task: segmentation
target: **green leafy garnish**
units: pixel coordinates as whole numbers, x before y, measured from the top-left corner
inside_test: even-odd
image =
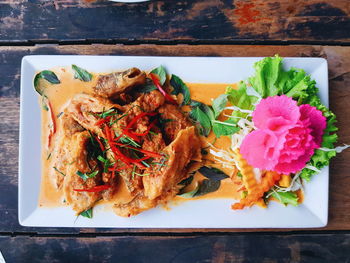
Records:
[[[109,159],[105,158],[100,155],[96,158],[103,163],[103,169],[104,169],[103,171],[104,173],[108,173],[109,170],[108,169],[113,165]]]
[[[190,113],[190,118],[197,122],[200,133],[205,136],[208,136],[211,130],[211,122],[208,116],[202,111],[200,107],[195,107]]]
[[[214,180],[204,179],[199,186],[198,190],[197,191],[194,195],[194,197],[199,196],[201,196],[209,193],[214,192],[218,190],[221,184],[221,182],[219,179],[218,181]]]
[[[86,210],[79,214],[82,216],[90,219],[93,217],[93,209],[91,208],[87,210]]]
[[[86,70],[79,67],[73,64],[72,66],[72,70],[73,69],[75,73],[74,72],[74,77],[75,79],[79,79],[85,82],[88,82],[92,80],[92,74],[87,71]]]
[[[236,121],[232,119],[229,119],[225,121],[212,120],[211,122],[213,131],[217,138],[219,138],[222,136],[226,136],[231,135],[239,131],[241,129],[236,125]]]
[[[196,188],[191,191],[185,193],[181,193],[177,195],[184,198],[191,198],[195,196],[198,191],[200,187],[198,184]]]
[[[228,95],[228,99],[232,105],[233,105],[243,110],[253,110],[254,108],[254,104],[257,100],[259,98],[247,94],[247,87],[245,83],[241,82],[238,85],[238,89],[233,89],[232,87],[228,87],[226,90],[226,94]],[[246,117],[248,114],[237,110],[232,113],[232,116],[237,117]]]
[[[146,79],[146,81],[145,85],[141,86],[137,91],[141,93],[148,93],[154,90],[157,90],[156,86],[153,84],[152,80],[148,79]]]
[[[45,95],[42,95],[41,99],[42,105],[42,109],[46,111],[49,111],[49,108],[47,104],[48,99],[47,98]]]
[[[104,111],[101,113],[96,115],[99,117],[103,119],[104,119],[109,116],[113,116],[117,114],[116,109],[112,108],[106,111]]]
[[[92,178],[96,176],[99,172],[97,169],[96,171],[94,171],[90,173],[83,173],[80,171],[78,171],[75,173],[85,181],[90,178]]]
[[[190,176],[187,178],[183,180],[179,183],[177,184],[181,185],[186,186],[192,183],[192,182],[194,178],[193,174],[192,176]]]
[[[222,171],[216,168],[212,167],[202,166],[198,171],[204,176],[211,180],[219,181],[225,179],[230,177],[227,175]]]
[[[180,92],[183,96],[183,101],[182,105],[188,105],[190,102],[191,101],[189,88],[187,86],[179,77],[173,74],[171,77],[170,82],[171,85],[174,89],[172,93],[173,94],[178,95]]]
[[[197,101],[192,101],[191,103],[192,109],[190,113],[190,117],[199,124],[197,126],[201,134],[207,137],[212,129],[217,138],[224,136],[230,135],[235,133],[240,130],[236,125],[235,120],[229,119],[224,121],[220,121],[215,118],[215,114],[213,109],[209,106],[204,104]],[[222,98],[228,96],[224,95],[221,99],[216,102],[216,108],[217,116],[219,115],[225,106],[222,100],[224,101],[226,100]]]
[[[214,115],[216,119],[224,109],[226,107],[228,100],[228,95],[226,94],[222,94],[214,100],[212,104],[212,107],[214,111]]]
[[[247,197],[248,193],[248,191],[242,191],[241,195],[241,199],[243,199]]]
[[[41,84],[40,86],[40,81],[41,79],[45,79],[47,81],[52,84],[60,84],[60,81],[57,76],[53,71],[48,70],[44,70],[36,74],[36,75],[34,79],[34,87],[37,92],[41,95],[43,95],[44,91],[44,88]]]
[[[164,85],[166,81],[167,75],[165,68],[162,65],[152,70],[150,73],[156,74],[159,78],[159,81],[161,85]]]
[[[286,192],[278,192],[274,191],[272,194],[272,196],[278,200],[283,204],[285,205],[290,204],[294,206],[298,206],[298,197],[296,193],[290,191]]]
[[[65,174],[58,169],[58,168],[54,166],[53,169],[60,174],[64,176],[66,176],[66,174]],[[50,155],[51,157],[51,154]]]

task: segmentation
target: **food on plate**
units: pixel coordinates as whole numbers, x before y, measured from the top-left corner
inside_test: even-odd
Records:
[[[282,57],[265,58],[255,64],[255,75],[245,81],[241,81],[236,89],[228,87],[225,94],[215,100],[212,106],[221,105],[221,109],[232,110],[230,114],[226,114],[227,121],[231,120],[240,129],[231,135],[231,146],[229,150],[211,149],[211,153],[217,157],[217,161],[225,165],[234,162],[239,171],[236,175],[240,175],[246,192],[238,203],[233,204],[232,208],[236,210],[251,206],[263,199],[266,205],[270,199],[274,199],[284,204],[298,205],[303,199],[302,191],[304,182],[308,181],[324,167],[328,165],[330,159],[343,150],[349,147],[348,145],[334,147],[337,140],[335,121],[336,117],[327,107],[322,104],[317,94],[316,83],[301,69],[292,68],[287,71],[283,68]]]
[[[165,68],[161,66],[148,72],[135,68],[104,74],[94,74],[76,65],[38,72],[34,80],[34,88],[39,94],[42,107],[43,169],[41,204],[48,204],[47,200],[60,201],[69,206],[79,215],[91,218],[93,207],[100,203],[108,203],[119,216],[130,217],[160,205],[166,206],[170,202],[181,202],[206,198],[230,198],[238,201],[232,204],[232,209],[239,210],[256,204],[265,208],[270,200],[274,200],[286,205],[298,205],[303,200],[302,185],[328,164],[330,159],[348,146],[335,147],[336,137],[335,115],[325,107],[317,96],[316,83],[302,70],[297,69],[283,70],[281,57],[263,59],[255,64],[256,74],[246,81],[224,87],[223,85],[186,83],[175,75],[168,76]]]

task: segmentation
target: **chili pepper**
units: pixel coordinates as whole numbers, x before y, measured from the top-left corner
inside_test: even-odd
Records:
[[[124,135],[125,135],[129,137],[135,141],[139,143],[140,141],[141,140],[137,137],[138,136],[134,134],[126,129],[123,129],[122,131]]]
[[[81,192],[98,192],[109,189],[110,187],[110,185],[98,185],[100,186],[95,186],[91,188],[87,189],[73,189],[74,191]]]
[[[151,78],[153,82],[160,92],[162,93],[166,100],[167,100],[171,103],[177,105],[177,103],[169,94],[165,92],[163,88],[161,86],[158,78],[155,74],[151,73],[149,75]]]
[[[46,101],[49,110],[49,114],[51,122],[48,138],[48,143],[47,147],[50,148],[51,144],[52,138],[56,131],[56,127],[55,118],[53,113],[51,104],[49,100],[45,97],[44,97]]]
[[[94,136],[100,147],[103,152],[105,151],[105,148],[103,144],[99,138],[97,137],[99,136]]]
[[[127,145],[127,146],[123,144],[119,143],[114,143],[114,145],[122,146],[133,149],[140,152],[145,154],[146,155],[150,157],[159,158],[163,157],[162,155],[157,153],[145,150],[131,146]]]

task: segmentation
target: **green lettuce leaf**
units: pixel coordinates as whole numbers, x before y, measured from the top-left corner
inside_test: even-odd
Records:
[[[254,64],[255,72],[255,76],[249,78],[249,82],[254,89],[264,98],[269,96],[273,96],[279,94],[278,82],[279,80],[280,74],[282,70],[282,58],[278,56],[273,57],[268,57],[263,59],[259,61]]]
[[[298,197],[296,193],[290,191],[286,192],[278,192],[274,191],[272,194],[272,196],[278,200],[283,204],[285,205],[290,204],[294,206],[297,206],[298,204]]]
[[[254,96],[251,96],[247,94],[247,87],[245,83],[241,81],[238,85],[238,86],[237,90],[231,87],[227,87],[226,92],[227,96],[228,94],[228,99],[231,104],[244,110],[253,110],[254,108],[254,104],[257,100],[258,98]],[[232,116],[237,117],[246,117],[248,113],[243,113],[238,111],[234,111],[232,115]]]

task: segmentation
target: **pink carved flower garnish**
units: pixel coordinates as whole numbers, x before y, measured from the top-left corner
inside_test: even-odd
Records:
[[[314,107],[306,104],[300,106],[291,98],[284,95],[280,96],[269,97],[261,100],[253,113],[253,123],[258,128],[245,137],[240,148],[240,152],[251,166],[264,170],[270,170],[286,174],[295,173],[303,169],[314,153],[314,150],[321,146],[323,133],[326,126],[326,119],[321,112]]]

